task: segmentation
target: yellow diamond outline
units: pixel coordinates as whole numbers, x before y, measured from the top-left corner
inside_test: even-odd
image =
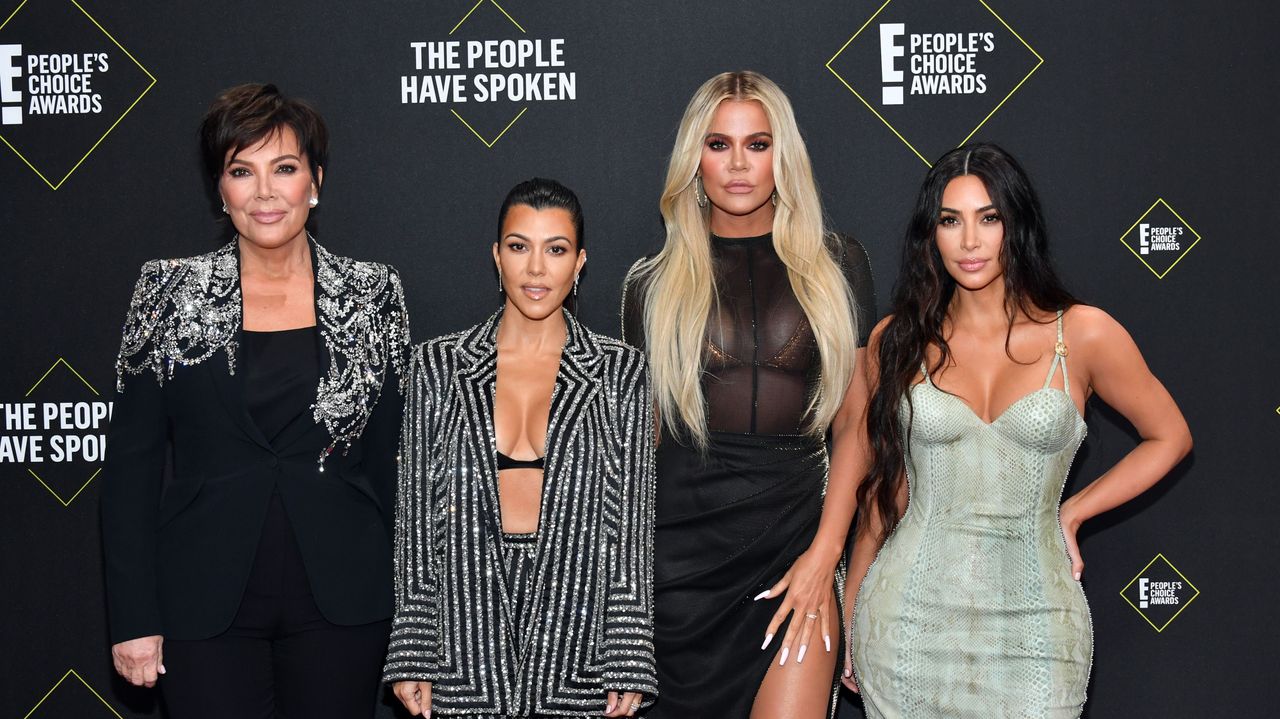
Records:
[[[1186,256],[1198,243],[1201,239],[1201,235],[1192,228],[1190,224],[1162,198],[1158,198],[1120,237],[1121,244],[1136,257],[1159,279],[1163,279],[1173,268],[1183,260]],[[1163,273],[1158,272],[1136,251],[1124,240],[1134,228],[1144,220],[1157,205],[1162,205],[1174,215],[1196,238]]]
[[[1169,626],[1202,592],[1188,579],[1161,553],[1158,554],[1140,570],[1120,592],[1121,597],[1151,626],[1159,633]],[[1173,615],[1161,626],[1157,627],[1125,594],[1135,581],[1143,575],[1157,560],[1162,560],[1189,586],[1195,591],[1192,597]]]
[[[38,176],[56,192],[62,185],[98,147],[115,128],[133,109],[157,82],[156,78],[91,15],[75,0],[67,0],[78,9],[152,81],[124,112],[98,139],[92,146],[55,185],[42,173],[15,147],[0,133],[0,140],[7,146]],[[0,26],[1,31],[29,0],[23,0]]]
[[[68,676],[73,676],[78,680],[118,719],[124,719],[97,691],[72,668],[71,668],[45,694],[28,712],[22,719],[29,719],[39,708],[66,680]]]
[[[932,167],[932,163],[927,159],[889,122],[830,65],[834,62],[856,38],[893,0],[886,0],[826,63],[825,67],[887,127],[928,167]],[[1021,87],[1044,62],[1044,58],[1036,51],[997,13],[983,0],[977,1],[989,12],[1021,43],[1037,58],[1037,62],[1031,69],[1013,88],[956,146],[964,145]]]
[[[65,367],[89,389],[96,396],[101,396],[99,392],[77,371],[60,355],[49,368],[24,395],[24,398],[30,396],[53,371],[60,364]],[[32,476],[61,503],[64,508],[68,507],[98,475],[103,470],[100,466],[69,499],[65,499],[33,470],[27,466],[28,473]]]
[[[460,115],[455,108],[450,108],[450,112],[473,134],[490,150],[522,116],[527,110],[529,106],[525,106],[492,140],[488,140]],[[450,36],[460,28],[480,6],[487,2],[497,8],[523,35],[528,33],[496,0],[478,0],[462,18],[449,32]]]

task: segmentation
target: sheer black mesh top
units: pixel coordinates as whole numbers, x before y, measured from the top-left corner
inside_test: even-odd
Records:
[[[802,308],[791,289],[786,268],[774,250],[771,234],[753,238],[711,238],[718,296],[712,308],[703,355],[703,390],[708,406],[708,428],[712,431],[758,434],[798,434],[804,432],[805,409],[821,367],[815,339]],[[840,262],[855,298],[858,330],[857,347],[864,347],[875,318],[873,281],[867,255],[860,243],[849,237],[840,237]],[[624,288],[623,340],[643,349],[645,345],[643,322],[644,289],[629,285]]]

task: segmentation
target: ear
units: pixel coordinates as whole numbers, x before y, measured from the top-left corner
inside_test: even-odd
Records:
[[[587,260],[587,255],[585,249],[580,249],[575,267],[575,276],[580,273]]]
[[[313,178],[313,184],[315,189],[315,193],[317,196],[323,183],[324,173],[324,169],[322,166],[317,168],[317,174],[315,178]]]
[[[500,275],[501,273],[501,265],[499,251],[499,247],[500,247],[498,242],[494,242],[492,245],[492,254],[495,265]]]

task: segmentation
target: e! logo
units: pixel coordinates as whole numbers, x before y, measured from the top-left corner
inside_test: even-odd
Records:
[[[0,44],[0,102],[6,105],[18,102],[17,106],[5,106],[0,109],[0,124],[7,125],[22,125],[22,95],[19,87],[18,80],[22,74],[21,65],[16,61],[22,56],[22,46],[17,44]]]

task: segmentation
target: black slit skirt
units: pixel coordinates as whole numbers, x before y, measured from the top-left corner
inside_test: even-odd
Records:
[[[660,696],[646,716],[650,719],[746,718],[787,626],[784,622],[768,649],[760,650],[765,631],[782,598],[752,600],[775,583],[813,540],[820,520],[828,466],[826,444],[805,436],[755,435],[713,432],[705,456],[664,433],[658,449],[655,554],[655,645]]]

